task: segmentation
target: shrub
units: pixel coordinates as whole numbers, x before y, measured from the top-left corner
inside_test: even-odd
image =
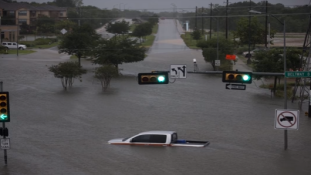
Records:
[[[50,40],[46,38],[39,38],[35,40],[35,44],[38,45],[46,45],[50,43]]]

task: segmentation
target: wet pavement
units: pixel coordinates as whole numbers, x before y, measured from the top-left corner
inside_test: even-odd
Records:
[[[299,130],[288,130],[288,150],[284,151],[284,131],[274,129],[275,109],[282,109],[285,101],[281,98],[271,98],[269,90],[259,88],[257,84],[248,84],[245,91],[226,90],[220,75],[210,75],[188,74],[186,79],[179,79],[167,85],[138,85],[136,76],[138,72],[149,72],[153,70],[169,70],[171,64],[186,64],[188,70],[193,69],[192,59],[196,58],[200,70],[212,70],[210,64],[204,62],[201,51],[190,50],[185,46],[177,33],[175,22],[171,20],[161,20],[155,43],[145,60],[141,62],[121,65],[123,77],[112,79],[110,90],[102,92],[100,82],[93,78],[95,65],[84,59],[81,64],[90,71],[82,77],[82,82],[76,79],[72,88],[67,91],[63,91],[60,80],[54,77],[52,73],[48,71],[48,67],[69,59],[68,55],[58,54],[56,50],[41,50],[31,55],[11,56],[0,56],[0,80],[4,82],[4,91],[10,91],[11,122],[6,124],[9,129],[9,136],[11,140],[11,148],[8,152],[8,166],[4,165],[3,153],[0,149],[0,175],[54,175],[58,174],[71,175],[133,174],[138,175],[151,174],[155,175],[162,174],[207,174],[216,175],[239,174],[275,174],[290,175],[294,174],[305,175],[311,174],[310,164],[311,160],[311,120],[301,114],[299,124]],[[178,132],[180,139],[199,140],[207,140],[212,143],[206,148],[124,146],[108,145],[107,141],[114,138],[127,137],[147,130],[173,130]],[[297,109],[298,105],[288,102],[288,108]],[[301,113],[305,112],[306,105]]]

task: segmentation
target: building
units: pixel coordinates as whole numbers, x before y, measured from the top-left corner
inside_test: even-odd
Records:
[[[67,19],[67,8],[48,5],[33,6],[29,4],[25,3],[10,3],[0,0],[0,19],[1,41],[17,41],[17,37],[19,34],[21,24],[22,25],[28,25],[32,29],[36,29],[36,24],[38,20],[41,16],[46,16],[53,19],[58,20]]]

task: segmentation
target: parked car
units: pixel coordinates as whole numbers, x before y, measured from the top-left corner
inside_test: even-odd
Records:
[[[26,45],[19,44],[15,42],[2,42],[2,45],[7,48],[10,49],[17,49],[18,47],[19,50],[23,50],[27,48]]]

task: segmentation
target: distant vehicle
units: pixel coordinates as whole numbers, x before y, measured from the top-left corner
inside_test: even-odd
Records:
[[[159,18],[162,20],[165,20],[165,18],[163,17]]]
[[[257,53],[256,52],[260,51],[264,51],[266,49],[264,48],[257,48],[255,49],[250,51],[250,54],[253,56]],[[247,51],[246,51],[242,53],[244,57],[245,56],[249,53],[248,51]]]
[[[2,42],[2,45],[7,48],[10,49],[17,49],[18,47],[19,50],[23,50],[27,48],[26,45],[19,44],[15,42]]]
[[[174,131],[146,131],[148,132],[143,132],[133,136],[132,137],[124,138],[113,139],[108,141],[109,144],[120,145],[133,145],[152,146],[162,146],[183,147],[205,147],[210,144],[209,141],[198,141],[182,140],[178,140],[177,133]]]

